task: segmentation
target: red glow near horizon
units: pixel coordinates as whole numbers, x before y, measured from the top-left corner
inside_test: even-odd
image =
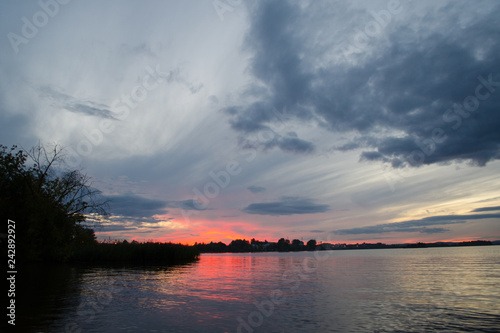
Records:
[[[362,243],[374,243],[395,244],[416,243],[420,242],[424,243],[445,242],[457,242],[481,240],[488,240],[480,237],[453,237],[441,239],[437,239],[429,237],[400,237],[379,239],[367,238],[352,239],[348,240],[344,239],[336,239],[320,237],[294,237],[290,238],[284,234],[280,236],[279,232],[267,233],[255,230],[255,233],[249,232],[240,233],[229,228],[219,229],[211,229],[204,227],[195,235],[185,231],[177,231],[166,235],[156,236],[149,235],[145,236],[131,232],[122,234],[118,237],[114,237],[112,232],[97,232],[98,237],[101,239],[110,237],[114,240],[127,240],[163,242],[181,243],[187,245],[193,245],[196,243],[222,242],[228,245],[232,240],[241,239],[245,239],[249,241],[253,238],[260,241],[266,240],[272,242],[276,242],[281,238],[289,239],[291,241],[296,238],[301,239],[306,242],[310,239],[315,239],[319,243],[330,243],[334,244],[341,243],[351,244]]]

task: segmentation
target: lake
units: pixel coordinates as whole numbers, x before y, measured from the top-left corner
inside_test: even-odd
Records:
[[[500,246],[327,251],[290,253],[226,254],[203,254],[198,262],[175,267],[121,268],[58,266],[41,267],[30,266],[18,271],[17,330],[26,332],[374,332],[500,332]]]

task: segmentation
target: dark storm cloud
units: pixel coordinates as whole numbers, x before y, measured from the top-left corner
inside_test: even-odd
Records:
[[[276,145],[282,150],[286,152],[295,153],[306,153],[313,152],[315,148],[313,143],[301,139],[296,137],[283,137],[278,139]]]
[[[129,217],[144,217],[146,218],[151,217],[157,214],[164,214],[168,211],[164,210],[168,205],[167,201],[149,199],[134,195],[116,195],[114,196],[104,196],[105,199],[109,200],[109,210],[112,215],[119,215]]]
[[[254,203],[250,205],[243,209],[243,211],[250,214],[271,215],[282,215],[305,214],[323,213],[329,210],[329,205],[316,204],[310,199],[290,197],[283,197],[281,201],[265,203]]]
[[[286,108],[285,117],[313,123],[333,132],[358,133],[358,138],[336,146],[341,150],[362,149],[361,160],[388,162],[397,167],[457,161],[468,161],[480,166],[500,157],[500,45],[497,41],[500,37],[500,4],[491,10],[476,11],[477,6],[490,6],[488,2],[453,2],[436,12],[423,16],[409,15],[406,22],[393,22],[385,28],[386,41],[366,54],[352,55],[353,64],[349,61],[341,65],[324,62],[325,47],[335,48],[335,43],[326,46],[314,37],[322,32],[321,23],[323,6],[316,2],[302,8],[297,4],[280,1],[260,1],[251,12],[251,26],[246,45],[254,53],[250,69],[254,77],[264,89],[250,89],[245,94],[253,94],[257,101],[246,106],[232,107],[228,113],[232,128],[244,135],[266,130],[277,121],[272,109]],[[265,149],[277,147],[284,151],[310,152],[312,146],[297,149],[303,142],[288,140],[280,144],[278,140],[259,147]],[[367,22],[359,19],[360,26]]]
[[[266,188],[264,187],[259,186],[255,186],[251,185],[253,186],[248,186],[247,189],[253,193],[257,193],[266,191]]]
[[[335,234],[339,235],[362,234],[378,234],[392,232],[409,232],[432,233],[439,233],[447,231],[447,229],[439,228],[427,228],[434,226],[456,224],[465,223],[471,220],[490,219],[500,219],[500,213],[498,214],[487,214],[465,215],[454,215],[432,216],[417,220],[412,220],[401,222],[389,223],[372,226],[344,229],[334,231]]]

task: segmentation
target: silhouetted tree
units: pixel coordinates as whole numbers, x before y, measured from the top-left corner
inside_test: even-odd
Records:
[[[289,240],[288,239],[280,238],[277,244],[277,250],[280,252],[287,252],[291,250],[291,245]]]
[[[291,244],[291,250],[294,251],[301,251],[305,250],[305,248],[304,244],[301,240],[297,239],[294,239]]]
[[[198,249],[201,253],[220,253],[227,252],[227,245],[222,242],[215,243],[213,242],[208,243],[210,244],[200,243],[195,243],[194,247]]]
[[[312,239],[308,241],[306,247],[308,251],[314,251],[316,248],[317,243],[316,240]]]
[[[18,150],[15,145],[9,150],[6,146],[0,145],[0,215],[5,226],[8,218],[16,222],[16,255],[17,259],[38,260],[55,260],[62,261],[68,258],[72,252],[72,247],[78,244],[95,241],[95,236],[92,230],[82,224],[86,219],[85,214],[95,214],[96,217],[106,215],[107,203],[99,198],[100,192],[92,187],[92,182],[90,178],[78,170],[70,170],[65,166],[63,150],[57,145],[50,150],[39,144],[28,151]]]
[[[244,240],[238,239],[236,240],[234,240],[229,244],[228,249],[231,252],[251,252],[252,250],[252,245],[247,240],[243,239]]]

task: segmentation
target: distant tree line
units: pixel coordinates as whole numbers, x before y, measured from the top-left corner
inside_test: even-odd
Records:
[[[278,242],[259,241],[254,239],[250,241],[243,239],[234,240],[228,245],[222,242],[198,243],[194,245],[201,253],[231,253],[254,252],[282,252],[305,251],[342,250],[382,249],[393,248],[416,248],[439,247],[468,246],[473,246],[494,245],[494,242],[482,240],[458,242],[441,242],[429,243],[397,244],[371,243],[361,243],[349,244],[341,243],[337,244],[323,243],[318,243],[313,239],[309,240],[306,244],[297,239],[291,241],[284,238],[279,239]]]
[[[473,241],[451,242],[446,242],[424,243],[420,242],[413,244],[407,244],[408,249],[409,248],[417,248],[436,247],[440,247],[461,246],[476,246],[493,245],[493,242],[485,240],[475,240],[477,241]]]
[[[259,241],[253,238],[250,241],[243,239],[232,240],[228,246],[224,242],[196,243],[194,246],[202,253],[216,253],[233,252],[237,253],[248,252],[280,252],[303,251],[312,251],[316,250],[317,244],[316,240],[312,239],[305,244],[302,240],[295,239],[291,241],[284,238],[279,239],[278,242]]]

